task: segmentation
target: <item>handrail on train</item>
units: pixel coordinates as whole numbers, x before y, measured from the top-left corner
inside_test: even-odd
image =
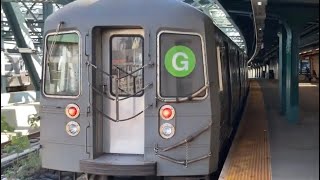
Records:
[[[153,105],[150,105],[135,115],[131,117],[124,119],[120,119],[119,116],[119,102],[126,99],[133,97],[147,89],[148,87],[152,87],[154,85],[151,83],[147,84],[147,85],[137,92],[136,91],[135,86],[136,88],[135,82],[136,84],[135,79],[137,77],[132,75],[148,66],[150,65],[148,64],[147,64],[131,72],[128,72],[124,70],[117,66],[113,66],[117,69],[117,74],[118,75],[114,76],[106,72],[100,68],[88,61],[84,62],[88,67],[92,67],[94,68],[103,74],[107,75],[110,78],[115,78],[116,82],[116,88],[115,98],[110,97],[105,93],[100,91],[95,87],[91,86],[89,82],[89,86],[97,93],[110,100],[115,101],[116,105],[116,117],[115,119],[109,116],[102,111],[95,107],[90,104],[93,108],[94,108],[105,117],[110,120],[116,122],[120,122],[129,120],[134,118],[141,114],[147,109]],[[134,78],[133,87],[134,85],[134,90],[133,94],[128,93],[120,88],[120,80],[129,76],[130,76]],[[119,90],[127,93],[128,94],[125,98],[121,98],[120,99]],[[120,76],[120,71],[124,72],[127,75],[120,77]]]

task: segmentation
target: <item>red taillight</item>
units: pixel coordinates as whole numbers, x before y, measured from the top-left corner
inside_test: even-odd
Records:
[[[160,117],[165,120],[170,120],[174,117],[175,113],[175,111],[173,107],[169,105],[165,105],[161,107],[160,112]]]
[[[66,108],[66,112],[65,112],[68,117],[74,119],[78,117],[80,113],[80,111],[79,107],[75,104],[69,104]]]
[[[68,114],[73,117],[77,115],[77,109],[74,107],[70,107],[68,110]]]
[[[163,117],[167,119],[168,118],[170,118],[172,114],[172,110],[168,108],[164,108],[166,109],[163,109],[162,114]]]

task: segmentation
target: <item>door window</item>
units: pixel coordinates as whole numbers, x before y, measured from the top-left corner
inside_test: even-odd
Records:
[[[116,91],[118,86],[118,96],[128,96],[140,91],[142,92],[137,94],[137,96],[141,96],[143,93],[142,88],[143,90],[144,82],[143,73],[143,69],[137,70],[143,66],[143,37],[136,35],[115,35],[110,38],[111,48],[111,75],[115,78],[112,78],[111,83],[112,88],[111,94],[115,96],[117,92]],[[116,84],[118,83],[116,77],[120,79],[118,85]]]

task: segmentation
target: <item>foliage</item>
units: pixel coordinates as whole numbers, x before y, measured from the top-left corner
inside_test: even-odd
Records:
[[[25,179],[35,173],[41,169],[41,161],[40,156],[38,151],[36,151],[29,154],[24,158],[22,160],[22,158],[15,160],[12,166],[4,172],[5,175],[7,179]],[[4,151],[7,153],[17,153],[18,155],[26,149],[30,147],[30,142],[27,136],[23,136],[21,132],[16,134],[18,135],[10,137],[11,139],[11,143],[5,146]],[[33,114],[28,117],[28,123],[29,123],[31,127],[38,127],[37,122],[39,122],[40,118],[37,114]],[[1,124],[2,126],[4,120],[1,117]],[[1,126],[1,130],[2,132],[2,128]]]
[[[36,151],[29,154],[28,155],[25,159],[21,159],[15,162],[13,166],[9,169],[5,171],[5,175],[7,178],[8,179],[27,179],[25,178],[32,175],[41,169],[41,161],[40,157],[39,152]]]
[[[30,145],[30,144],[29,140],[27,136],[22,136],[22,134],[21,133],[17,133],[17,135],[11,137],[11,143],[5,146],[4,150],[8,153],[19,153],[23,152],[23,150],[27,149]]]
[[[31,127],[36,128],[38,127],[37,122],[41,121],[40,120],[40,116],[37,114],[32,114],[28,116],[28,123]]]
[[[1,116],[1,132],[13,132],[14,130],[14,128],[7,123],[4,116]]]
[[[29,176],[40,170],[41,166],[41,162],[39,154],[39,152],[33,152],[29,154],[28,154],[26,158],[23,159],[19,158],[13,163],[12,167],[5,171],[5,176],[9,179],[25,179],[25,177]],[[18,153],[18,155],[26,149],[30,147],[30,143],[28,137],[26,136],[22,136],[22,134],[17,132],[17,136],[13,136],[9,145],[5,146],[5,151],[8,153]]]

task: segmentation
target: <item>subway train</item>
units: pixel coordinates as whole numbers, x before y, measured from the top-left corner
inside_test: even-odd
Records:
[[[153,176],[161,178],[190,177],[207,178],[218,169],[218,165],[222,160],[220,155],[229,140],[245,101],[248,88],[247,67],[246,68],[247,55],[216,26],[211,19],[202,12],[187,4],[177,0],[80,0],[70,3],[51,15],[46,19],[44,27],[44,50],[40,100],[41,134],[40,138],[41,146],[42,168],[82,173],[89,177],[130,176]]]

